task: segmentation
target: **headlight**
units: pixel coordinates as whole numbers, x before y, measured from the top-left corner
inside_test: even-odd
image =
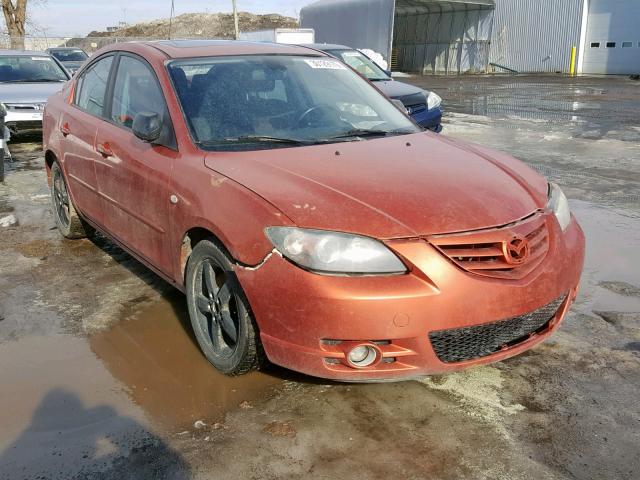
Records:
[[[548,191],[548,201],[547,208],[553,211],[563,231],[567,228],[571,220],[570,208],[566,197],[559,186],[550,181]]]
[[[433,92],[429,92],[427,96],[427,106],[429,110],[430,110],[437,107],[441,105],[442,100],[440,96]]]
[[[319,272],[331,273],[376,274],[390,274],[406,272],[406,268],[396,255],[389,250],[384,244],[368,237],[335,232],[287,227],[270,227],[265,230],[267,236],[276,248],[282,255],[303,268]]]

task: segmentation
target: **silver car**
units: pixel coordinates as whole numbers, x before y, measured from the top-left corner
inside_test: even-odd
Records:
[[[5,125],[12,134],[18,134],[41,130],[43,111],[48,97],[62,89],[65,82],[70,79],[70,74],[56,59],[46,53],[30,51],[0,50],[0,101],[6,109]]]

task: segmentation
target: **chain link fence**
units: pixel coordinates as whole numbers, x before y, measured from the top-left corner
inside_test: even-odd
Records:
[[[49,48],[62,47],[71,47],[82,48],[86,53],[90,55],[101,48],[109,44],[135,41],[162,40],[167,39],[162,37],[119,37],[115,36],[99,37],[60,37],[30,36],[12,39],[7,35],[0,35],[0,49],[13,49],[39,51],[43,51]],[[194,36],[188,38],[197,39],[211,39],[211,37]]]

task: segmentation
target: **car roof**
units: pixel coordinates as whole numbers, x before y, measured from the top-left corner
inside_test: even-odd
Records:
[[[313,43],[315,44],[305,44],[304,46],[312,48],[323,51],[332,50],[355,50],[354,48],[343,45],[337,44],[317,43]]]
[[[47,49],[47,51],[60,50],[75,50],[73,51],[80,50],[84,50],[80,47],[71,47],[65,46],[67,47],[51,47]]]
[[[278,55],[303,55],[318,56],[323,54],[311,49],[301,46],[264,42],[258,42],[227,40],[160,40],[156,41],[137,41],[111,44],[100,51],[123,50],[141,54],[156,55],[163,54],[165,58],[175,59],[196,57],[242,55]]]
[[[18,50],[0,49],[0,56],[38,56],[51,57],[48,53],[40,51]]]

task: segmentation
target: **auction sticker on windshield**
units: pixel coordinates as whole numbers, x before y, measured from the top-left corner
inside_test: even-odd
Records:
[[[334,70],[346,69],[346,67],[341,63],[337,61],[320,59],[305,59],[306,63],[313,68],[318,69],[336,69]]]

